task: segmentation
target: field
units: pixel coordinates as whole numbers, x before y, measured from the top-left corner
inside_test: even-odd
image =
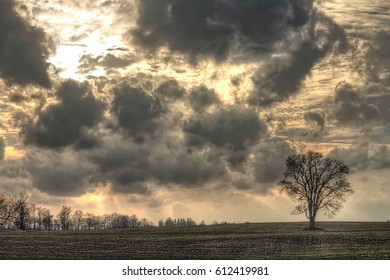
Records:
[[[188,228],[148,228],[69,232],[27,231],[0,231],[0,259],[120,259],[299,259],[390,259],[390,222],[385,223],[317,223],[322,230],[311,231],[305,230],[306,223],[280,223],[240,224],[209,226],[204,226]]]

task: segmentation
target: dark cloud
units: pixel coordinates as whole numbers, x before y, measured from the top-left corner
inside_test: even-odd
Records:
[[[249,178],[249,176],[241,174],[242,173],[237,173],[236,175],[235,173],[232,179],[232,184],[236,189],[241,190],[247,191],[253,189],[253,188],[255,184],[251,178]]]
[[[133,38],[134,43],[147,51],[154,52],[163,47],[167,47],[170,51],[184,54],[194,61],[198,55],[214,57],[218,62],[226,59],[229,51],[234,45],[241,45],[253,50],[262,51],[269,51],[273,44],[285,36],[289,30],[298,28],[308,21],[313,5],[311,0],[298,1],[294,0],[286,1],[282,0],[270,1],[266,0],[248,1],[226,0],[212,0],[208,1],[198,0],[187,2],[179,0],[140,0],[136,2],[138,9],[137,27],[130,32]]]
[[[108,51],[118,51],[125,52],[129,51],[129,49],[124,47],[111,47],[106,50]]]
[[[370,167],[374,169],[390,168],[390,148],[386,145],[380,145],[376,147],[375,148],[370,158]]]
[[[199,151],[188,152],[184,144],[179,142],[175,136],[165,138],[157,140],[151,140],[142,144],[136,143],[123,138],[116,134],[109,139],[106,139],[105,145],[96,150],[91,152],[89,156],[90,161],[98,166],[98,173],[97,180],[105,184],[110,184],[113,192],[148,195],[151,191],[150,185],[158,184],[166,187],[173,185],[180,187],[190,188],[194,187],[201,188],[206,184],[224,176],[226,173],[225,165],[221,159],[210,157],[206,153]]]
[[[285,42],[292,44],[292,50],[289,51],[286,45],[287,52],[282,52],[275,58],[268,60],[258,71],[252,78],[254,89],[249,95],[248,100],[249,104],[264,106],[269,105],[275,102],[284,100],[299,90],[303,81],[311,71],[315,64],[323,58],[336,46],[341,51],[345,51],[348,47],[344,30],[340,27],[331,19],[316,11],[313,11],[309,22],[302,30],[305,36],[297,35],[293,42]]]
[[[162,199],[152,199],[148,202],[147,206],[148,204],[148,207],[153,208],[159,208],[163,206],[164,204],[164,200]]]
[[[382,83],[386,85],[390,85],[390,59],[389,55],[390,33],[385,31],[379,31],[374,37],[368,48],[366,55],[366,59],[367,71],[368,77],[371,82]]]
[[[166,99],[175,100],[183,98],[185,94],[185,89],[181,86],[179,84],[176,80],[172,79],[165,82],[161,83],[155,91],[157,96],[162,97],[160,98]]]
[[[375,104],[375,105],[383,114],[383,115],[387,114],[385,112],[390,109],[390,95],[387,91],[387,89],[383,89],[381,88],[377,89],[373,88],[368,88],[369,95],[366,95],[366,100],[368,104]]]
[[[113,92],[115,96],[113,101],[111,110],[117,117],[119,126],[127,132],[131,136],[139,142],[143,142],[146,136],[153,136],[158,128],[159,119],[164,112],[164,109],[159,99],[152,96],[147,93],[142,89],[133,87],[126,83],[122,83],[122,84],[114,88]]]
[[[83,55],[82,55],[79,60],[79,69],[85,72],[91,71],[95,69],[97,65],[103,58],[103,56],[95,56],[97,57],[87,54]]]
[[[4,159],[0,161],[0,191],[4,191],[12,193],[16,193],[24,191],[27,189],[31,189],[31,181],[29,176],[29,172],[25,169],[25,163],[24,159]]]
[[[102,60],[97,64],[99,65],[108,68],[120,68],[128,66],[138,60],[136,58],[129,55],[120,57],[110,54],[105,55]]]
[[[227,156],[226,159],[230,166],[233,170],[240,170],[242,163],[244,163],[247,158],[247,153],[249,153],[245,150],[237,150],[235,151],[229,151]]]
[[[344,162],[350,167],[352,171],[360,171],[368,169],[381,169],[390,167],[390,148],[386,145],[374,145],[370,146],[366,144],[361,144],[363,145],[358,145],[347,148],[336,148],[331,151],[328,156],[335,158]]]
[[[250,104],[264,106],[287,98],[298,91],[302,82],[316,64],[334,49],[345,51],[349,48],[344,30],[331,19],[315,9],[312,0],[278,0],[274,1],[262,0],[248,1],[226,0],[212,0],[208,1],[198,0],[189,3],[178,0],[152,0],[144,1],[138,0],[136,4],[138,8],[137,25],[130,33],[135,44],[142,50],[153,54],[165,46],[172,53],[177,53],[186,55],[191,63],[195,63],[201,59],[212,57],[218,62],[227,60],[232,63],[240,62],[244,58],[261,66],[252,77],[254,88],[250,93],[247,100]]]
[[[323,114],[319,112],[314,112],[314,111],[312,112],[308,112],[304,114],[304,118],[306,122],[313,122],[318,126],[321,128],[324,128],[325,124],[324,114],[323,116]]]
[[[26,126],[31,122],[31,118],[29,114],[23,111],[17,111],[12,114],[12,115],[9,122],[12,127],[14,128],[18,128]]]
[[[161,154],[154,157],[152,170],[154,177],[164,184],[175,184],[190,187],[198,187],[202,186],[206,183],[222,177],[226,172],[225,167],[220,160],[205,156],[201,153],[197,152],[188,153],[182,150],[176,151],[174,150],[167,153]]]
[[[61,148],[72,145],[83,147],[93,146],[94,141],[90,135],[89,130],[103,118],[103,103],[96,99],[87,83],[79,83],[73,80],[69,80],[62,83],[55,95],[59,102],[49,105],[39,112],[36,120],[30,122],[21,129],[25,144],[30,145],[34,145],[47,148]]]
[[[373,104],[368,104],[361,94],[359,94],[357,90],[350,85],[343,82],[338,84],[335,90],[335,116],[338,121],[343,124],[362,125],[373,123],[377,123],[381,121],[382,117],[381,113],[377,107]]]
[[[27,178],[29,175],[25,167],[25,164],[24,159],[18,159],[16,160],[12,159],[2,160],[4,159],[3,157],[1,162],[0,160],[0,176],[3,177],[14,179],[21,178]]]
[[[114,4],[114,1],[103,1],[105,2],[101,3],[101,7],[108,7]]]
[[[292,149],[288,143],[283,140],[279,139],[270,139],[263,141],[258,145],[257,145],[254,151],[254,156],[252,166],[256,182],[267,183],[274,182],[281,179],[282,173],[285,168],[285,161],[287,157],[296,153],[294,149]]]
[[[31,177],[32,186],[50,195],[65,196],[77,196],[85,193],[94,186],[93,181],[94,176],[97,174],[97,168],[92,164],[88,162],[84,156],[71,150],[58,151],[48,150],[29,150],[26,156],[26,161],[25,166]]]
[[[251,78],[256,89],[250,95],[248,100],[250,104],[264,106],[286,99],[290,95],[298,90],[301,84],[301,82],[311,70],[315,63],[323,56],[323,52],[313,46],[311,42],[304,42],[298,51],[292,53],[290,57],[283,58],[284,61],[278,61],[272,60],[265,70],[262,69]],[[289,59],[291,63],[286,63]]]
[[[9,95],[9,101],[13,103],[19,104],[24,102],[25,101],[29,99],[20,93],[13,93]]]
[[[244,109],[229,107],[227,108],[221,108],[212,113],[206,113],[192,117],[185,123],[184,130],[187,134],[187,144],[191,146],[197,146],[209,143],[213,144],[218,147],[227,147],[233,150],[244,150],[249,146],[257,142],[259,138],[267,133],[267,126],[260,120],[257,112],[251,109]]]
[[[214,90],[208,88],[204,85],[202,85],[192,89],[189,94],[189,101],[191,106],[195,111],[199,112],[203,111],[212,105],[217,104],[220,102],[218,95],[216,94]]]
[[[83,73],[95,70],[98,67],[104,67],[107,71],[111,69],[119,68],[123,68],[128,66],[134,63],[138,60],[135,55],[131,55],[129,54],[120,56],[116,56],[109,53],[104,56],[94,56],[86,54],[80,57],[80,63],[79,68]]]
[[[149,189],[144,183],[151,179],[149,175],[150,163],[148,158],[150,153],[141,147],[140,147],[135,144],[129,145],[121,142],[119,146],[108,144],[102,149],[96,151],[90,155],[90,160],[98,166],[100,176],[98,176],[98,180],[106,184],[110,182],[113,192],[126,193],[132,193],[145,194],[149,193]]]
[[[49,42],[43,30],[28,23],[15,11],[15,1],[9,0],[4,0],[1,2],[0,17],[0,76],[10,83],[16,83],[23,86],[30,84],[35,84],[47,88],[51,88],[51,82],[47,70],[48,65],[46,61],[49,54]]]

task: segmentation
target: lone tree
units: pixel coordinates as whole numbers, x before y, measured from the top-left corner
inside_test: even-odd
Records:
[[[278,183],[282,188],[282,192],[286,192],[290,196],[292,200],[298,203],[291,214],[305,214],[309,221],[309,229],[315,229],[315,221],[318,210],[322,209],[326,211],[325,213],[332,216],[339,212],[342,207],[342,203],[345,202],[347,196],[354,193],[346,177],[349,172],[349,168],[343,162],[333,159],[325,157],[320,153],[310,151],[305,154],[300,154],[289,156],[286,160],[286,165],[287,169],[283,174],[285,179]]]

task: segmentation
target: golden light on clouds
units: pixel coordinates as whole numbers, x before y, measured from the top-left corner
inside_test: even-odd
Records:
[[[1,130],[5,145],[5,160],[0,165],[1,179],[6,190],[12,185],[18,191],[28,186],[36,202],[56,209],[62,204],[70,204],[72,208],[100,214],[116,212],[134,214],[156,220],[168,217],[191,216],[197,220],[264,221],[294,220],[299,218],[289,216],[291,206],[288,199],[277,191],[277,181],[281,179],[286,157],[291,153],[313,150],[327,154],[337,154],[362,174],[372,169],[385,170],[390,167],[389,132],[389,84],[384,73],[390,69],[387,53],[390,28],[388,24],[390,1],[357,0],[353,5],[346,0],[324,1],[275,1],[271,9],[260,0],[249,3],[271,15],[260,18],[246,1],[220,1],[220,5],[210,5],[211,1],[201,2],[210,9],[190,9],[184,5],[174,8],[174,0],[166,10],[167,1],[154,6],[152,1],[35,1],[26,1],[22,17],[31,30],[35,26],[51,40],[30,35],[29,30],[18,30],[24,24],[15,24],[11,37],[4,28],[0,30],[0,38],[15,38],[15,44],[20,42],[32,43],[40,58],[28,60],[34,71],[28,71],[12,61],[30,52],[20,52],[11,44],[6,54],[16,52],[8,66],[0,64],[1,110]],[[51,77],[52,89],[36,71],[42,68]],[[21,179],[10,178],[10,171],[19,171]],[[47,46],[56,46],[43,60]],[[359,176],[353,182],[361,186],[366,184]],[[19,169],[6,165],[16,163]],[[344,83],[349,86],[336,88]]]
[[[6,146],[5,149],[5,159],[20,159],[25,157],[25,151],[23,149],[19,149],[15,147],[11,146]]]

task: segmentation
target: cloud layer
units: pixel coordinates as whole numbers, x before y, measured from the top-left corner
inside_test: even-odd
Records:
[[[0,162],[1,190],[31,189],[40,198],[64,200],[100,191],[114,200],[120,197],[130,205],[169,215],[182,211],[189,213],[201,205],[216,212],[236,211],[237,201],[247,208],[246,202],[268,204],[258,208],[270,213],[275,212],[272,203],[287,204],[275,193],[276,183],[282,174],[286,156],[309,149],[317,149],[346,162],[352,168],[354,177],[361,173],[380,173],[389,168],[390,118],[388,42],[389,36],[385,30],[363,35],[359,31],[364,24],[356,26],[356,18],[342,18],[333,11],[327,15],[320,7],[328,4],[307,0],[259,0],[249,1],[227,0],[206,0],[68,1],[29,1],[20,6],[14,1],[4,0],[0,12],[0,106],[4,117],[1,121]],[[50,42],[55,42],[59,55],[52,56]],[[57,73],[48,70],[48,61],[52,62]],[[341,4],[336,0],[331,7]]]
[[[9,0],[4,0],[1,5],[0,16],[0,76],[8,82],[18,84],[24,86],[30,84],[35,84],[50,89],[51,83],[47,70],[48,67],[47,60],[49,53],[49,46],[47,37],[43,30],[28,23],[16,12],[15,1]]]
[[[264,0],[252,1],[218,0],[207,1],[197,0],[189,2],[185,2],[178,0],[169,0],[157,1],[149,0],[147,1],[136,1],[138,10],[137,27],[130,31],[135,44],[151,52],[156,52],[159,48],[166,47],[171,51],[187,55],[191,61],[196,60],[196,56],[208,56],[220,61],[227,59],[230,50],[237,45],[253,50],[269,51],[273,44],[287,35],[288,31],[304,25],[309,19],[309,14],[313,6],[312,1],[268,1]]]
[[[30,145],[34,145],[46,148],[60,148],[72,145],[82,148],[87,148],[94,145],[94,140],[89,135],[88,129],[92,128],[98,121],[102,119],[103,111],[103,103],[95,98],[88,84],[86,83],[79,83],[73,80],[69,80],[63,82],[55,94],[57,103],[46,106],[43,110],[39,112],[35,120],[31,120],[22,130],[25,144]]]

